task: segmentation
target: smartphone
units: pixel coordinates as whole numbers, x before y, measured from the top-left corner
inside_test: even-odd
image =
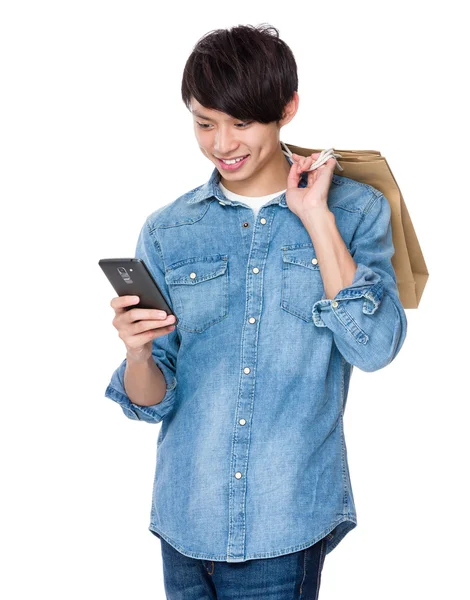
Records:
[[[171,307],[166,301],[161,291],[145,263],[142,259],[134,258],[111,258],[107,259],[100,259],[98,263],[116,292],[118,296],[135,295],[140,297],[139,303],[126,307],[125,310],[129,310],[133,308],[146,308],[163,310],[169,315],[175,315],[175,321],[172,325],[177,325],[178,319]]]

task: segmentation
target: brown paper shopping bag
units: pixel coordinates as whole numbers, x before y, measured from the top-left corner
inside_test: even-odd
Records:
[[[340,154],[343,158],[336,158],[343,170],[334,170],[338,174],[372,186],[384,194],[391,207],[391,214],[392,236],[395,252],[392,258],[392,265],[396,275],[400,301],[405,309],[418,308],[419,303],[429,275],[427,268],[408,210],[398,185],[386,160],[379,151],[371,150],[344,150],[334,149],[334,152]],[[309,149],[285,143],[291,152],[304,156],[321,152],[321,149]]]

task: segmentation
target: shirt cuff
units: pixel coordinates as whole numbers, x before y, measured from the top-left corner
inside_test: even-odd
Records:
[[[151,423],[159,423],[168,413],[172,409],[176,395],[176,378],[171,370],[161,361],[153,357],[156,364],[163,373],[167,385],[167,389],[163,399],[160,403],[150,406],[139,406],[131,401],[126,392],[124,385],[124,374],[127,362],[126,358],[112,375],[111,380],[105,391],[105,396],[119,404],[127,417],[131,419],[145,421]]]
[[[341,313],[341,301],[362,299],[362,313],[369,315],[374,314],[383,299],[384,288],[381,276],[362,263],[358,263],[354,278],[351,285],[339,291],[333,299],[327,299],[325,295],[319,300],[314,303],[312,311],[314,324],[318,327],[325,327],[327,326],[322,317],[322,312],[339,308]],[[350,322],[342,322],[357,339],[364,344],[368,339],[365,333],[358,327],[354,327],[354,321],[350,319]]]

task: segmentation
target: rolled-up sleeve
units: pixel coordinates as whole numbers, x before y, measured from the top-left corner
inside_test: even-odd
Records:
[[[124,385],[124,376],[127,360],[123,360],[119,367],[115,370],[105,391],[105,396],[119,404],[127,418],[145,421],[151,423],[158,423],[174,409],[177,390],[176,367],[179,344],[177,329],[152,341],[152,356],[156,364],[163,373],[167,386],[166,392],[162,401],[156,405],[146,406],[141,406],[133,403],[127,395]],[[148,217],[143,226],[139,235],[136,247],[135,256],[143,260],[157,283],[167,302],[171,307],[168,290],[164,275],[163,261],[155,230],[152,226],[150,217]]]
[[[407,322],[404,310],[399,298],[396,277],[391,261],[394,251],[391,226],[391,209],[388,201],[383,194],[377,194],[364,213],[361,221],[352,239],[350,252],[357,265],[355,275],[351,285],[339,291],[333,299],[322,298],[313,304],[312,312],[314,324],[318,327],[328,327],[332,332],[338,349],[347,362],[365,371],[374,371],[384,367],[394,359],[403,345],[406,336]]]

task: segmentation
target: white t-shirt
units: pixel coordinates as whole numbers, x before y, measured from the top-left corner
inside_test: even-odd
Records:
[[[259,210],[261,206],[262,206],[270,200],[278,196],[287,190],[282,190],[271,194],[259,197],[251,197],[237,194],[230,191],[223,186],[219,180],[219,186],[223,192],[226,197],[231,200],[239,201],[249,205],[253,210],[256,219]]]

